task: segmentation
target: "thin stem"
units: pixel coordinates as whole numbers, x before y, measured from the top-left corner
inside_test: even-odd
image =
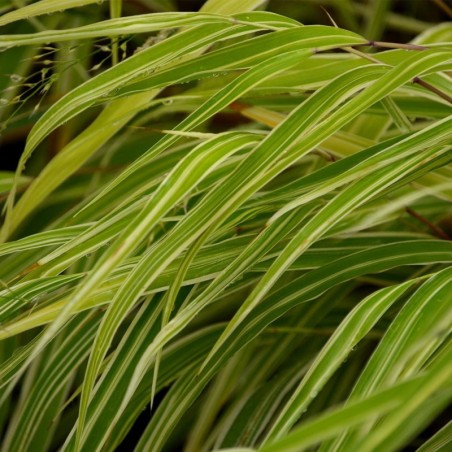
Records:
[[[452,8],[451,8],[442,0],[431,0],[441,9],[451,18],[452,18]]]
[[[375,58],[370,55],[360,51],[352,47],[343,47],[343,49],[350,53],[354,54],[362,58],[377,64],[383,64],[382,62]]]
[[[448,95],[442,91],[423,80],[418,77],[413,78],[413,83],[416,83],[420,85],[429,90],[443,99],[452,104],[452,97]]]
[[[121,17],[122,5],[122,0],[110,0],[110,15],[112,19]],[[119,52],[118,37],[111,38],[112,54],[112,65],[116,65],[119,60],[118,54]]]
[[[425,81],[418,77],[413,78],[413,83],[417,83],[448,102],[452,104],[452,97]],[[379,64],[383,64],[383,63],[369,55],[365,53],[351,47],[344,47],[343,49],[349,52],[373,62]],[[411,45],[409,44],[404,44],[382,43],[387,45],[389,49],[389,45],[397,46],[401,48],[408,48],[407,46],[413,46],[412,50],[426,50],[427,47]],[[402,47],[401,46],[406,46]]]
[[[441,229],[441,228],[434,224],[424,217],[412,209],[408,207],[404,210],[411,216],[424,224],[438,237],[445,240],[451,240],[451,239],[446,232]]]
[[[428,47],[414,44],[409,44],[397,43],[378,41],[369,41],[368,46],[384,48],[392,48],[396,49],[413,50],[423,51],[428,49]]]

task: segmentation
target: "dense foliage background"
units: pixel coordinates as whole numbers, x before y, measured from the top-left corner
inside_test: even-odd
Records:
[[[451,451],[452,425],[447,408],[452,396],[452,265],[452,130],[451,101],[452,47],[451,4],[445,0],[178,0],[40,0],[0,0],[0,102],[1,142],[0,200],[3,210],[0,251],[0,430],[3,451],[79,450],[202,451],[226,449],[276,451]]]

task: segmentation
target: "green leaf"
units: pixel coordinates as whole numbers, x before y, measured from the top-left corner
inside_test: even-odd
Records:
[[[318,355],[300,384],[291,397],[273,425],[268,436],[269,441],[280,438],[288,432],[325,384],[327,380],[342,363],[358,343],[372,328],[390,306],[411,287],[418,281],[413,280],[400,285],[383,289],[375,292],[358,304],[349,314],[335,331],[328,342]]]
[[[333,436],[345,428],[359,424],[366,420],[401,407],[413,399],[425,399],[430,396],[443,385],[452,374],[452,367],[444,358],[441,363],[429,372],[381,391],[369,397],[343,408],[339,408],[307,423],[282,439],[259,449],[264,452],[288,451],[301,451],[322,440]],[[452,398],[452,393],[449,389],[444,395],[448,399]],[[451,354],[447,357],[450,362]]]
[[[53,13],[63,11],[61,10],[84,6],[89,4],[98,3],[98,0],[66,0],[65,2],[61,2],[61,0],[41,0],[32,4],[24,6],[16,10],[10,12],[0,17],[0,26],[20,20],[38,16],[40,15]]]

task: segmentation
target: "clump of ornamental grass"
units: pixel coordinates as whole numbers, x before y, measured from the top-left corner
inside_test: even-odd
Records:
[[[189,452],[228,449],[270,451],[435,451],[452,443],[452,427],[445,410],[452,397],[452,344],[449,337],[452,318],[452,208],[451,25],[442,22],[450,11],[445,2],[409,2],[393,12],[390,2],[329,1],[327,13],[314,2],[264,2],[260,0],[207,0],[198,12],[180,12],[171,0],[121,2],[43,0],[0,3],[2,159],[6,161],[0,176],[0,199],[3,209],[0,251],[0,427],[3,451],[183,450]]]

